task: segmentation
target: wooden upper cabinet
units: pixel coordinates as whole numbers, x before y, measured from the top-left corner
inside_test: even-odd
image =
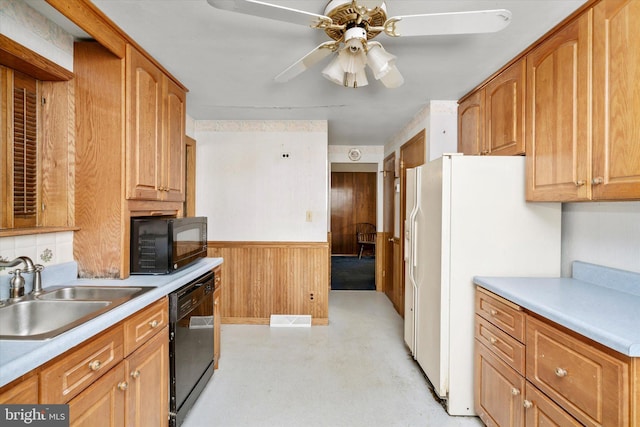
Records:
[[[171,80],[165,77],[164,82],[163,98],[165,99],[165,106],[163,120],[163,149],[164,157],[163,169],[165,172],[165,181],[162,185],[165,190],[165,194],[162,200],[175,201],[185,201],[185,179],[186,175],[185,166],[185,150],[186,152],[185,137],[186,97],[185,92],[176,84]]]
[[[525,70],[525,62],[521,60],[513,64],[489,81],[486,85],[467,96],[459,105],[458,115],[459,137],[458,151],[467,155],[523,155],[525,151],[524,118]]]
[[[152,63],[129,45],[127,49],[127,89],[128,117],[126,169],[127,173],[127,198],[153,200],[160,199],[160,179],[162,156],[161,124],[162,116],[162,72]]]
[[[461,102],[458,109],[458,122],[459,132],[458,151],[467,155],[474,155],[481,154],[484,149],[484,110],[485,94],[484,90],[477,90]]]
[[[640,115],[640,93],[638,86],[640,79],[640,2],[636,0],[602,0],[594,7],[593,80],[593,160],[592,185],[593,199],[640,199],[640,126],[638,122]]]
[[[589,199],[591,194],[590,177],[589,136],[590,75],[589,64],[591,29],[591,11],[587,11],[546,40],[526,56],[527,77],[526,100],[526,135],[527,175],[526,198],[532,201],[573,201]]]
[[[525,153],[524,117],[525,73],[525,62],[520,60],[509,67],[489,82],[485,88],[485,112],[486,120],[485,129],[486,133],[484,154],[499,155],[519,155]]]
[[[148,59],[128,44],[126,65],[127,71],[127,156],[126,160],[127,180],[127,198],[140,200],[184,201],[184,137],[186,96],[185,92]]]

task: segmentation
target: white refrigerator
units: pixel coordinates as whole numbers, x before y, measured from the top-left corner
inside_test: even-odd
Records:
[[[405,340],[413,355],[432,384],[437,395],[445,401],[448,413],[452,415],[475,415],[473,402],[474,294],[473,276],[559,276],[561,261],[561,203],[525,203],[525,158],[517,156],[465,156],[452,153],[407,171],[405,234]]]

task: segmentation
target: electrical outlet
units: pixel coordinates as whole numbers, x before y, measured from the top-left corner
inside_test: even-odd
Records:
[[[289,159],[290,157],[290,153],[286,152],[282,152],[284,153],[281,153],[281,157],[284,159]]]

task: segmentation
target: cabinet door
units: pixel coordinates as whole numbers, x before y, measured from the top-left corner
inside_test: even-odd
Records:
[[[590,192],[589,121],[590,86],[589,51],[591,10],[570,23],[527,55],[526,124],[526,152],[527,158],[526,177],[527,181],[526,198],[532,201],[573,201],[590,199]]]
[[[124,413],[125,405],[125,395],[128,384],[125,377],[125,370],[124,363],[120,363],[106,374],[69,402],[70,427],[110,427],[125,426],[125,421]]]
[[[127,172],[127,198],[132,199],[155,200],[160,199],[162,153],[161,126],[162,104],[162,84],[163,72],[131,46],[127,46],[127,144],[126,168]]]
[[[220,337],[221,330],[220,297],[221,289],[217,288],[214,292],[213,296],[214,302],[214,362],[214,369],[217,369],[220,356],[220,346],[221,342]]]
[[[467,155],[476,155],[483,154],[484,146],[484,112],[485,94],[484,90],[478,90],[459,104],[458,113],[459,117],[458,121],[459,131],[459,136],[458,151]]]
[[[563,427],[579,427],[583,425],[577,421],[528,382],[526,385],[525,418],[527,427],[548,427],[552,426]]]
[[[162,169],[163,173],[161,186],[163,200],[172,201],[184,201],[185,197],[185,144],[184,137],[185,135],[186,99],[184,91],[176,84],[171,80],[165,77],[164,82],[165,86],[163,103],[164,107],[163,128],[163,162]]]
[[[525,379],[496,356],[487,348],[477,340],[475,340],[475,409],[478,415],[487,426],[508,426],[513,427],[524,426],[524,416],[523,399]]]
[[[32,375],[32,376],[17,383],[9,388],[5,388],[4,391],[0,392],[0,404],[33,404],[38,403],[38,375]]]
[[[125,360],[125,366],[129,384],[126,405],[126,425],[130,427],[134,426],[141,427],[167,427],[169,411],[168,383],[169,373],[168,327],[164,327],[162,331],[157,334]]]
[[[638,124],[640,113],[640,91],[638,87],[640,76],[640,2],[632,0],[623,1],[603,0],[594,7],[593,80],[593,188],[593,199],[640,199],[640,128]]]
[[[521,60],[507,68],[487,84],[485,91],[486,135],[485,143],[490,155],[515,155],[524,154],[525,150],[524,119],[524,102],[525,62]]]

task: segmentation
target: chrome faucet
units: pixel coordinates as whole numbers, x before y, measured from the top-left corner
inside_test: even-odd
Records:
[[[0,267],[14,267],[24,263],[25,269],[16,269],[10,272],[14,276],[10,282],[10,298],[18,298],[24,295],[24,279],[21,275],[21,273],[34,273],[33,287],[30,293],[37,295],[42,292],[42,288],[41,271],[45,268],[39,264],[34,264],[30,258],[25,256],[20,256],[11,261],[4,261],[0,260]]]

